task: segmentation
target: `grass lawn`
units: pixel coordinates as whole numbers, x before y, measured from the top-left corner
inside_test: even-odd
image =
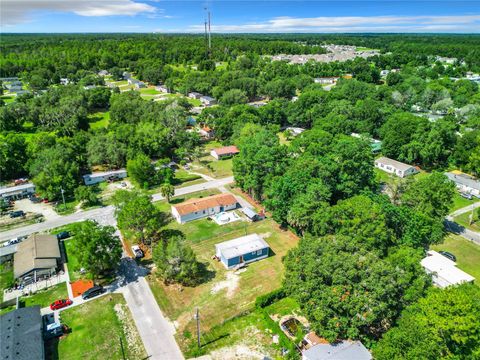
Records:
[[[60,299],[64,299],[68,298],[67,286],[65,282],[53,286],[42,290],[37,292],[30,296],[20,298],[25,304],[26,308],[28,306],[39,305],[43,308],[48,306],[56,300]]]
[[[470,217],[472,213],[471,211],[460,215],[454,218],[455,222],[456,222],[464,227],[469,229],[473,231],[480,232],[480,220],[478,216],[478,209],[474,209],[473,214],[473,221],[471,225],[470,222]]]
[[[3,300],[3,290],[9,288],[13,285],[14,281],[13,270],[13,261],[8,261],[0,265],[0,288],[2,299],[0,300]]]
[[[457,235],[451,234],[447,236],[442,244],[432,246],[431,249],[438,251],[442,250],[450,252],[457,256],[457,267],[475,277],[475,283],[480,287],[480,246]]]
[[[71,238],[63,242],[66,250],[68,263],[67,261],[67,263],[70,280],[71,281],[75,281],[83,278],[81,274],[78,272],[81,268],[79,264],[78,259],[74,256],[72,251],[71,251],[73,244],[74,238]]]
[[[453,205],[451,209],[452,212],[459,209],[466,207],[480,201],[480,199],[475,197],[473,197],[471,201],[463,197],[456,191],[454,196],[453,199]]]
[[[13,96],[1,96],[0,98],[7,104],[15,101],[15,96],[11,95]]]
[[[94,130],[108,127],[110,119],[110,112],[108,111],[106,112],[98,112],[91,114],[88,116],[90,120],[89,123],[89,127]]]
[[[139,91],[141,94],[148,95],[154,95],[161,94],[161,92],[157,90],[153,87],[149,87],[151,88],[140,88]]]
[[[189,97],[186,98],[191,105],[195,107],[201,106],[202,104],[202,102],[198,99],[187,98]]]
[[[174,174],[173,185],[176,187],[181,187],[178,185],[182,185],[187,186],[200,183],[205,182],[199,175],[188,173],[186,170],[182,169],[177,169]],[[161,185],[148,189],[148,193],[152,194],[159,193]],[[197,181],[197,180],[201,180],[202,181]]]
[[[212,156],[208,155],[201,158],[193,163],[194,167],[194,171],[216,178],[222,178],[234,175],[233,174],[232,167],[232,158],[229,159],[219,160],[214,159]]]
[[[121,342],[125,351],[125,359],[146,359],[146,353],[131,314],[121,294],[109,294],[97,299],[76,307],[62,311],[61,316],[62,322],[69,326],[72,331],[63,339],[50,341],[46,347],[46,359],[100,359],[123,360]]]
[[[285,315],[296,314],[300,313],[299,305],[292,298],[285,298],[261,310],[255,310],[248,314],[230,319],[219,325],[214,327],[209,331],[201,334],[201,340],[202,346],[200,352],[197,350],[196,337],[192,335],[191,340],[187,342],[186,353],[186,357],[202,354],[206,354],[219,349],[224,348],[222,353],[236,345],[243,345],[248,347],[252,351],[267,355],[271,358],[281,358],[281,348],[293,348],[294,344],[283,332],[279,325],[278,319]],[[279,344],[275,344],[271,341],[273,333],[279,336]]]
[[[215,195],[220,193],[220,191],[216,189],[209,189],[207,190],[201,191],[184,195],[178,196],[171,198],[171,199],[170,203],[168,203],[164,200],[156,202],[153,203],[162,211],[170,212],[171,205],[178,204],[192,198],[200,198],[212,195]],[[173,221],[172,224],[174,224]]]
[[[186,234],[187,241],[195,252],[199,260],[206,265],[209,273],[208,280],[195,287],[185,287],[181,288],[177,285],[166,286],[153,275],[148,278],[154,295],[165,314],[172,320],[178,321],[178,338],[180,346],[185,350],[189,341],[188,333],[193,334],[195,330],[195,323],[193,317],[195,307],[199,307],[202,319],[201,323],[202,333],[220,324],[229,319],[252,309],[254,302],[257,297],[280,287],[284,271],[282,258],[289,250],[297,245],[298,239],[290,232],[281,230],[273,220],[269,219],[255,223],[250,223],[239,221],[226,225],[220,226],[206,219],[202,219],[182,225],[172,225]],[[271,254],[269,258],[249,264],[245,271],[235,274],[231,271],[227,271],[222,264],[212,259],[215,244],[246,235],[245,233],[249,234],[256,233],[263,236],[271,248]]]

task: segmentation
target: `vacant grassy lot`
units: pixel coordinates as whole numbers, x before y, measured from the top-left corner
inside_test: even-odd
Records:
[[[110,112],[108,111],[106,112],[97,112],[89,115],[89,127],[94,130],[108,127],[110,119]]]
[[[41,305],[39,307],[47,307],[56,300],[68,298],[67,286],[65,282],[48,288],[41,290],[30,296],[26,297],[22,297],[21,300],[25,302],[25,306]]]
[[[232,169],[232,159],[216,160],[212,156],[208,155],[209,156],[204,156],[197,161],[195,161],[193,165],[195,166],[194,171],[210,176],[214,178],[222,178],[234,175],[233,174]]]
[[[480,287],[480,246],[457,235],[451,234],[447,236],[442,244],[432,246],[431,249],[438,251],[444,250],[452,253],[457,257],[457,267],[468,273],[476,278],[475,283]]]
[[[12,287],[10,286],[14,283],[13,266],[13,261],[8,261],[0,265],[0,282],[1,300],[3,300],[3,290]]]
[[[126,359],[142,359],[147,356],[129,310],[122,295],[118,294],[109,294],[79,306],[66,310],[61,313],[62,322],[71,328],[71,333],[57,342],[53,341],[47,344],[47,359],[66,359],[70,360],[99,359],[119,360],[123,359],[121,345],[122,341]]]
[[[479,220],[477,209],[475,209],[473,213],[472,222],[470,225],[470,217],[472,213],[473,212],[468,212],[454,218],[455,222],[456,222],[464,227],[472,230],[478,232],[480,232],[480,218]]]
[[[219,325],[214,327],[206,333],[202,333],[201,340],[202,347],[199,352],[197,349],[196,338],[193,334],[190,341],[187,341],[185,355],[190,356],[210,353],[226,355],[232,351],[236,345],[240,345],[247,346],[252,352],[267,355],[271,358],[281,358],[281,348],[293,348],[294,344],[283,332],[280,327],[278,319],[285,315],[300,314],[299,306],[292,298],[285,298],[261,310],[255,310],[248,314],[230,319]],[[279,344],[274,344],[271,337],[275,334],[279,336]]]
[[[78,260],[74,255],[71,249],[72,249],[74,238],[71,238],[65,241],[64,240],[65,250],[66,248],[67,258],[68,262],[67,262],[70,281],[75,281],[80,279],[84,277],[79,273],[80,267]]]
[[[206,265],[209,273],[209,279],[199,286],[193,287],[166,286],[153,276],[149,279],[152,290],[162,309],[169,318],[178,322],[179,334],[186,334],[186,337],[179,335],[180,344],[184,349],[188,340],[188,333],[194,333],[194,324],[193,315],[195,307],[199,307],[202,318],[201,326],[202,331],[206,331],[228,319],[252,309],[256,297],[278,288],[281,284],[284,271],[282,259],[289,249],[296,246],[298,239],[290,232],[281,230],[273,220],[269,219],[255,223],[250,223],[238,221],[228,225],[220,226],[203,219],[188,223],[184,225],[173,224],[171,228],[177,228],[186,234],[187,242],[190,243],[199,260]],[[271,248],[271,257],[251,264],[246,269],[236,274],[231,271],[227,271],[222,264],[212,259],[214,252],[214,244],[243,236],[247,234],[256,233],[264,237]]]
[[[466,207],[480,201],[480,199],[475,197],[473,197],[471,201],[463,197],[457,192],[456,192],[453,198],[453,205],[451,209],[452,212],[459,209]]]
[[[153,87],[148,87],[150,88],[143,88],[139,89],[139,91],[141,94],[150,95],[154,95],[161,94],[161,92],[157,90]]]

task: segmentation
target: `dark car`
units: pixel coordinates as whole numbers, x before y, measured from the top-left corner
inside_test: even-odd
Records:
[[[62,300],[57,300],[53,303],[50,305],[50,309],[53,310],[57,310],[68,306],[72,304],[73,303],[72,300],[68,299],[60,299]]]
[[[456,262],[456,257],[452,253],[445,251],[439,251],[440,254],[452,261]]]
[[[14,218],[23,217],[25,216],[25,212],[21,210],[17,210],[19,211],[14,211],[10,212],[10,218]]]
[[[58,233],[56,236],[58,240],[61,240],[66,239],[70,237],[70,233],[68,231],[65,231]]]
[[[105,292],[105,289],[101,286],[95,286],[91,288],[82,293],[82,299],[85,300],[99,295]]]

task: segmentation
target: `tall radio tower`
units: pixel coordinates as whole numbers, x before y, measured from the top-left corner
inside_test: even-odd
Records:
[[[211,17],[210,12],[206,6],[204,9],[206,12],[206,16],[204,24],[205,26],[205,38],[206,50],[206,54],[209,58],[211,55]]]

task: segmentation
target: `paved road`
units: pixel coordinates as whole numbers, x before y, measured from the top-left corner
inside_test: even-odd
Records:
[[[47,221],[5,231],[0,234],[0,242],[9,240],[15,237],[25,236],[35,232],[40,232],[75,222],[80,222],[88,219],[95,220],[103,225],[114,225],[114,216],[113,218],[114,209],[113,205],[100,208],[78,212]],[[212,180],[204,183],[175,189],[175,196],[179,196],[208,189],[217,188],[228,184],[234,181],[233,177]],[[159,201],[165,198],[160,194],[155,194],[151,197],[153,201]]]
[[[453,212],[447,216],[444,222],[445,226],[448,231],[456,234],[479,245],[480,245],[480,233],[471,230],[462,226],[454,221],[454,218],[460,215],[465,213],[470,212],[474,209],[480,207],[480,202],[475,203],[465,207],[457,210]]]

